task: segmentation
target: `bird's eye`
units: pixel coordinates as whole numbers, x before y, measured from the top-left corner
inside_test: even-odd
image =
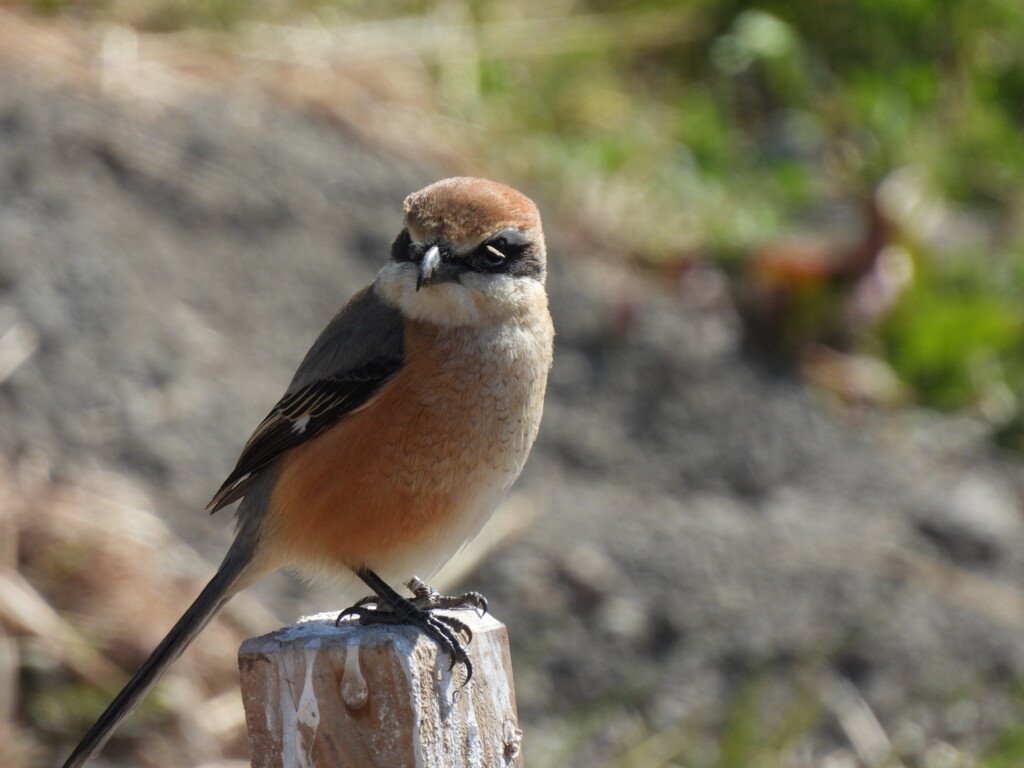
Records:
[[[479,250],[478,257],[481,262],[488,267],[495,268],[500,266],[505,262],[506,258],[505,254],[498,250],[497,243],[505,244],[504,238],[501,238],[488,244]]]
[[[497,249],[502,249],[508,245],[508,240],[505,236],[500,236],[490,241],[489,245]]]

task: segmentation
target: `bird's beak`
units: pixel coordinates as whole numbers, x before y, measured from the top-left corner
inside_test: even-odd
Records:
[[[422,258],[416,285],[416,290],[419,291],[421,287],[430,285],[431,281],[441,262],[441,254],[438,246],[434,245],[427,250]]]

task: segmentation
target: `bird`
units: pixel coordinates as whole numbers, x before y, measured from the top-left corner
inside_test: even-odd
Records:
[[[157,680],[233,595],[284,566],[314,581],[337,581],[346,591],[366,586],[374,593],[341,614],[354,614],[362,622],[410,623],[418,627],[465,669],[467,683],[473,670],[461,639],[466,625],[434,610],[463,604],[486,608],[477,592],[455,597],[440,595],[415,576],[432,574],[478,532],[523,469],[539,429],[554,337],[546,290],[546,248],[538,208],[527,196],[504,184],[480,178],[456,177],[436,182],[405,198],[403,226],[376,278],[347,302],[314,341],[283,395],[246,442],[234,467],[207,507],[215,512],[238,501],[235,536],[216,574],[73,750],[62,768],[78,768],[97,755],[120,722],[134,709]],[[413,598],[400,596],[394,584],[409,584]]]

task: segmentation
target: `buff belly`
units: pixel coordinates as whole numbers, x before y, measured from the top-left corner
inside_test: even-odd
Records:
[[[433,339],[419,340],[416,327],[408,335],[408,363],[370,406],[351,415],[321,435],[294,449],[282,464],[269,505],[265,533],[281,557],[316,579],[338,570],[369,568],[390,581],[403,581],[413,575],[429,576],[478,531],[521,471],[537,430],[543,398],[543,376],[523,376],[522,366],[508,355],[493,354],[489,366],[460,367],[458,352]]]

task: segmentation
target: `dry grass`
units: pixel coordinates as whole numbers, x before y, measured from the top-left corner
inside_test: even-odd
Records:
[[[128,479],[108,472],[80,472],[59,481],[51,480],[46,462],[40,459],[0,465],[0,524],[3,546],[0,575],[0,689],[1,763],[8,768],[52,763],[61,743],[84,730],[135,666],[141,663],[209,576],[209,565],[164,526],[146,495]],[[206,632],[201,642],[185,654],[156,692],[110,746],[111,755],[134,753],[140,765],[196,764],[246,755],[244,722],[237,697],[237,676],[230,661],[243,638],[276,623],[252,596],[240,596]],[[139,725],[160,725],[146,730],[144,742],[140,737]]]

